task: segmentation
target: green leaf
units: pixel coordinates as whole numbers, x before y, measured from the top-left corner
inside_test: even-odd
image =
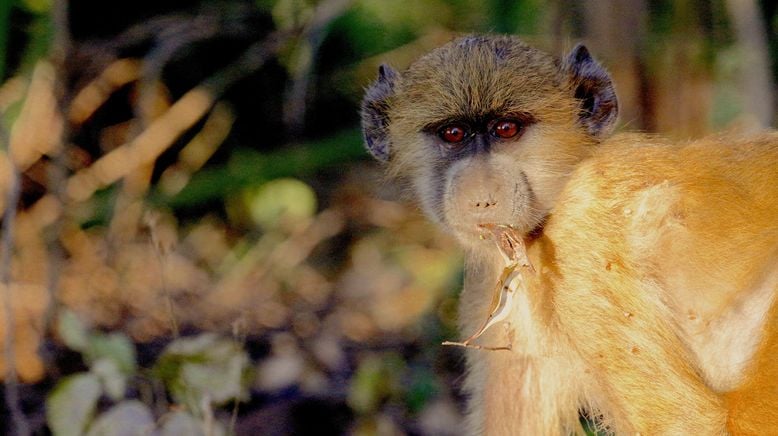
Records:
[[[128,377],[136,372],[136,357],[133,343],[123,333],[113,333],[109,334],[89,332],[86,327],[73,312],[63,309],[58,319],[58,327],[60,335],[67,346],[72,349],[81,352],[89,365],[92,373],[98,377],[110,397],[115,400],[123,399]]]
[[[397,353],[384,353],[380,355],[370,355],[362,360],[350,384],[347,401],[353,410],[363,414],[368,414],[377,410],[380,404],[384,399],[397,395],[401,388],[401,381],[402,373],[406,370],[404,360]]]
[[[67,347],[75,351],[84,352],[88,346],[89,336],[87,328],[78,318],[75,313],[69,310],[62,310],[59,315],[58,320],[58,332]]]
[[[125,393],[127,384],[127,375],[123,373],[114,359],[105,357],[99,359],[92,364],[91,368],[91,372],[98,376],[106,393],[115,401],[122,399]]]
[[[42,14],[50,12],[52,4],[52,0],[22,0],[21,4],[30,12],[38,14]]]
[[[136,367],[136,357],[134,345],[123,333],[113,333],[107,334],[97,333],[91,335],[88,341],[88,345],[84,353],[86,359],[92,366],[99,360],[105,358],[113,360],[121,372],[126,375],[134,374]]]
[[[283,221],[298,222],[303,219],[312,217],[315,212],[317,205],[316,195],[310,186],[299,180],[290,178],[283,178],[274,180],[252,189],[243,190],[243,202],[253,222],[266,229],[276,228]]]
[[[313,13],[313,7],[308,0],[278,0],[272,10],[272,16],[278,28],[283,29],[290,29],[296,26],[300,26],[310,19]]]
[[[136,400],[129,400],[120,403],[98,417],[88,431],[87,436],[142,436],[151,434],[155,426],[154,418],[148,408],[142,403]]]
[[[88,373],[80,373],[62,379],[49,395],[46,401],[46,414],[49,427],[54,435],[61,436],[78,436],[83,434],[84,430],[94,414],[96,404],[101,392],[100,382],[96,375]]]
[[[245,352],[231,340],[209,333],[193,337],[178,339],[170,344],[163,353],[154,368],[155,373],[163,380],[177,402],[185,404],[194,412],[199,411],[202,403],[220,404],[234,398],[244,398],[246,394],[247,375],[249,360]]]
[[[160,431],[159,436],[176,436],[180,435],[205,436],[205,433],[203,427],[203,422],[186,412],[178,411],[165,416]]]
[[[217,421],[213,421],[213,426],[207,433],[205,430],[205,425],[203,421],[184,411],[177,411],[165,415],[158,436],[178,436],[182,435],[193,436],[223,436],[227,434],[223,425]]]

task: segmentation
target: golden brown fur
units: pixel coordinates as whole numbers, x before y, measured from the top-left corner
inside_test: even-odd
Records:
[[[525,272],[526,292],[519,293],[510,318],[487,331],[478,341],[495,347],[512,343],[511,351],[467,350],[468,433],[495,435],[580,433],[579,410],[587,412],[616,434],[773,434],[778,427],[778,238],[778,133],[752,137],[721,136],[680,144],[645,135],[627,134],[608,137],[617,110],[609,80],[600,66],[578,47],[562,62],[506,37],[469,37],[454,42],[415,63],[404,75],[382,70],[378,83],[385,87],[368,95],[365,111],[366,140],[373,153],[388,160],[394,174],[411,181],[426,212],[460,239],[467,252],[467,273],[460,305],[460,328],[465,335],[474,332],[487,316],[493,285],[504,263],[491,242],[478,240],[475,224],[496,221],[533,233],[527,252],[538,273]],[[490,140],[488,150],[452,155],[427,126],[441,121],[470,119],[470,112],[493,118],[520,112],[527,121],[520,136],[498,141],[479,131],[472,138]],[[485,197],[493,207],[483,209]]]

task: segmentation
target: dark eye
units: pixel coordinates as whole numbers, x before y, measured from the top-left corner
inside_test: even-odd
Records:
[[[515,121],[502,119],[504,120],[497,120],[492,127],[491,132],[492,135],[500,138],[507,139],[512,138],[518,134],[521,129],[520,125]]]
[[[461,142],[466,138],[467,132],[464,126],[457,124],[452,124],[442,127],[438,134],[440,138],[444,141],[451,144],[456,144]]]

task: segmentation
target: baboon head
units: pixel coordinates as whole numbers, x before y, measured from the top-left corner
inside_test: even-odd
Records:
[[[362,125],[366,147],[375,158],[388,164],[390,173],[409,182],[424,212],[432,219],[450,230],[467,247],[480,247],[478,224],[487,223],[509,224],[525,233],[542,225],[575,166],[591,153],[598,142],[612,131],[618,114],[617,99],[609,76],[581,44],[562,60],[528,46],[514,36],[468,36],[453,41],[423,56],[401,74],[386,65],[380,66],[377,80],[368,88],[362,104]]]

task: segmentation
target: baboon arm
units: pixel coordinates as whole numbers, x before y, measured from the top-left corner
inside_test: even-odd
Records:
[[[668,304],[668,292],[659,281],[652,278],[650,265],[630,258],[631,249],[617,231],[600,224],[604,220],[615,221],[612,217],[587,215],[603,209],[572,210],[563,220],[549,222],[545,234],[538,242],[542,265],[550,265],[542,272],[553,278],[543,292],[552,294],[553,305],[560,327],[579,354],[594,384],[592,395],[599,396],[593,403],[608,412],[604,418],[620,434],[721,434],[725,432],[726,410],[720,397],[707,386],[698,368],[694,367],[695,358],[684,342],[674,314]]]
[[[601,407],[609,411],[613,426],[619,433],[664,434],[723,434],[725,430],[726,412],[721,399],[706,386],[700,374],[690,363],[694,360],[673,327],[670,314],[662,305],[658,292],[653,286],[617,273],[609,280],[599,276],[582,274],[575,287],[561,290],[557,303],[561,327],[568,332],[583,360],[589,364],[590,376],[602,394]]]

